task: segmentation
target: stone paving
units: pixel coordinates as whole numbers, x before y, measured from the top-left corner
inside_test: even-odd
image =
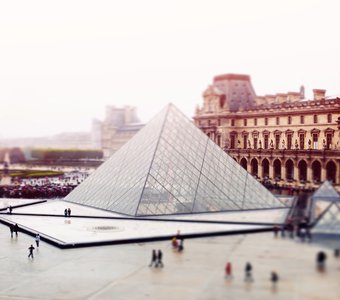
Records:
[[[42,242],[39,249],[34,251],[34,260],[27,258],[29,245],[34,243],[33,238],[22,234],[11,239],[9,229],[0,223],[0,299],[140,299],[262,299],[323,299],[340,299],[340,259],[333,256],[333,251],[318,245],[303,243],[288,239],[274,238],[271,233],[190,239],[184,241],[184,250],[181,254],[173,250],[169,242],[162,242],[96,247],[67,250],[61,250]],[[148,268],[152,249],[163,249],[165,268]],[[315,270],[315,255],[322,248],[328,255],[326,272],[320,273]],[[253,264],[254,283],[244,283],[244,267],[247,260]],[[227,261],[232,261],[234,277],[231,281],[224,278],[224,268]],[[275,291],[271,286],[269,277],[272,270],[276,271],[281,278]]]

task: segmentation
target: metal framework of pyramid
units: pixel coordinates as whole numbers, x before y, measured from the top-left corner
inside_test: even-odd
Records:
[[[68,201],[132,216],[148,216],[241,210],[273,208],[281,208],[286,206],[275,197],[235,161],[210,139],[173,105],[169,104],[141,130],[64,199]]]

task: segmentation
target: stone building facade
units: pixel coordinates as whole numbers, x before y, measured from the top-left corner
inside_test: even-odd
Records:
[[[299,185],[316,187],[327,178],[340,187],[340,97],[326,97],[326,91],[321,89],[313,89],[313,99],[309,100],[305,99],[303,86],[298,92],[279,93],[274,95],[256,96],[249,75],[227,74],[214,77],[213,83],[203,92],[203,106],[197,107],[194,119],[195,124],[228,153],[248,171],[260,180],[269,180],[273,183]]]
[[[108,158],[122,146],[144,126],[144,124],[142,124],[137,116],[135,107],[127,106],[120,108],[113,106],[106,106],[106,115],[104,120],[101,125],[101,146],[103,151],[104,159]]]

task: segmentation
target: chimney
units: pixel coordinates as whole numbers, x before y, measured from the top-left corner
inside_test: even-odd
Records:
[[[322,89],[313,89],[314,100],[320,100],[325,98],[326,90]]]

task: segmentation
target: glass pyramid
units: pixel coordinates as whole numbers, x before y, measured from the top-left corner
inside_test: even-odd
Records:
[[[313,194],[311,197],[312,203],[312,213],[311,215],[313,220],[319,218],[322,213],[330,206],[332,202],[336,201],[340,203],[340,196],[338,193],[329,181],[325,181]]]
[[[312,231],[313,233],[322,234],[335,234],[340,235],[340,202],[334,202],[333,205],[332,203],[322,216],[315,226]]]
[[[142,216],[182,214],[236,210],[275,208],[285,207],[283,203],[275,197],[235,161],[210,139],[173,105],[169,104],[141,130],[109,159],[104,163],[81,184],[68,195],[64,200],[132,216]]]
[[[340,196],[338,193],[329,181],[326,181],[313,193],[312,198],[314,200],[333,201],[340,201]]]

